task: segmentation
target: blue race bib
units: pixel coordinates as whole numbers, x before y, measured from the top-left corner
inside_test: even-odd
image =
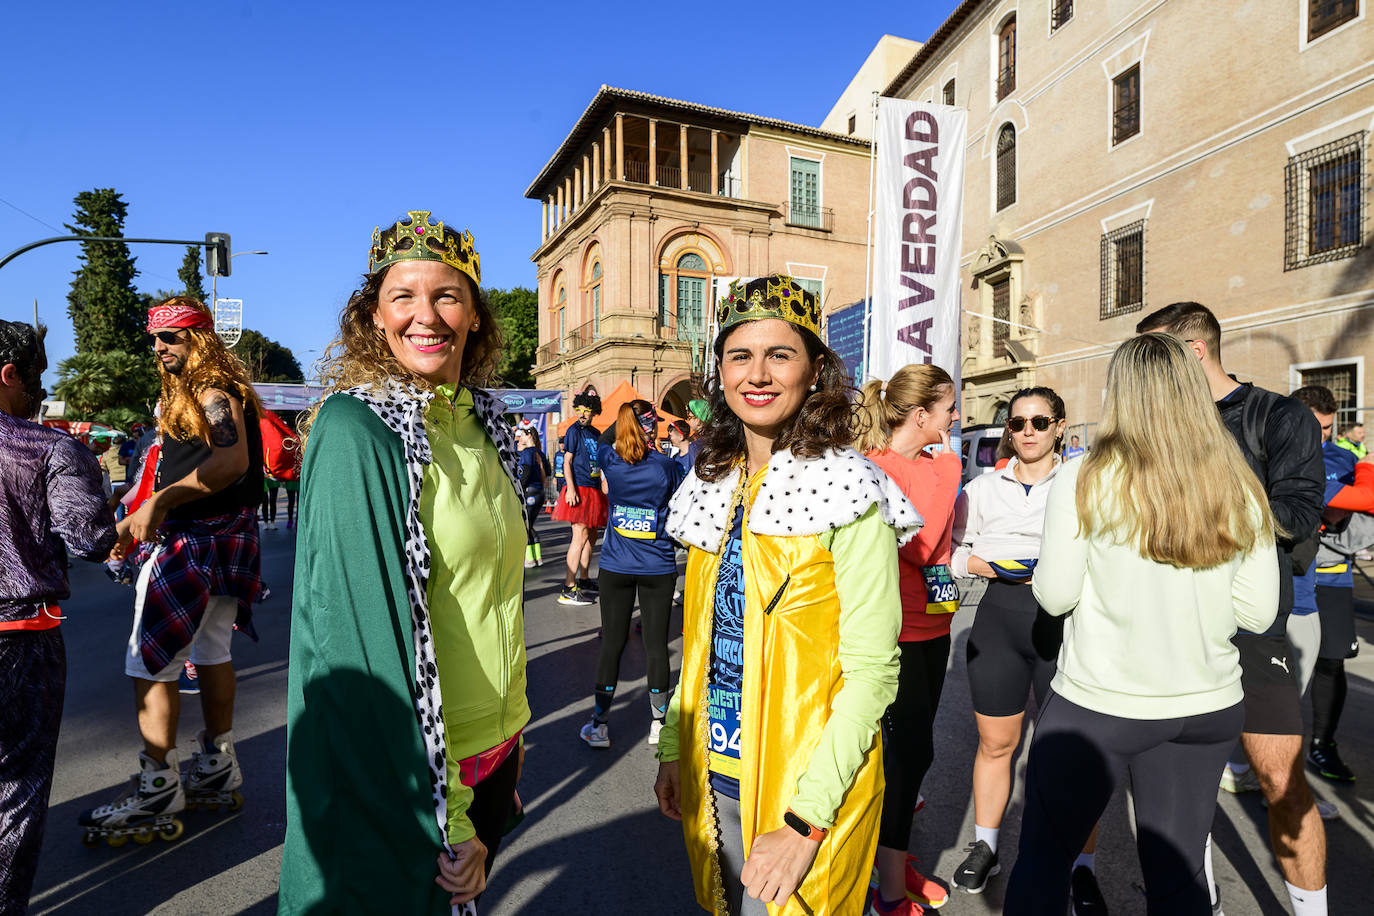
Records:
[[[922,574],[926,585],[927,597],[926,614],[953,614],[959,609],[959,592],[948,565],[941,564],[922,567]]]
[[[708,696],[710,728],[709,771],[735,780],[740,778],[740,725],[739,714],[740,692],[710,684]]]
[[[657,532],[656,510],[652,508],[613,505],[611,515],[611,528],[624,537],[647,540],[655,540]]]

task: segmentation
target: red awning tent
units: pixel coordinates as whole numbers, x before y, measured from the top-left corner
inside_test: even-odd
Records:
[[[602,412],[592,419],[592,425],[599,431],[604,431],[615,422],[621,406],[637,399],[647,400],[627,381],[623,381],[614,388],[610,394],[602,398]],[[662,439],[667,437],[669,424],[681,418],[667,412],[661,407],[656,406],[655,409],[660,419],[657,431],[657,438]],[[560,422],[555,431],[559,439],[576,421],[576,414]]]
[[[83,442],[88,442],[93,439],[100,440],[112,440],[118,437],[126,437],[125,433],[116,429],[97,423],[86,421],[69,421],[62,419],[44,419],[43,425],[63,430]]]

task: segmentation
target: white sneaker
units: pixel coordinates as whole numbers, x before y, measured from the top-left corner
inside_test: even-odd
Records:
[[[1229,766],[1225,766],[1223,770],[1220,781],[1220,789],[1235,794],[1261,791],[1257,776],[1252,767],[1241,773],[1237,773]]]
[[[655,747],[659,742],[659,736],[663,726],[662,720],[655,719],[652,720],[648,738],[648,744]]]
[[[596,748],[608,748],[610,744],[607,723],[598,724],[594,722],[589,722],[580,729],[580,737],[590,746]]]

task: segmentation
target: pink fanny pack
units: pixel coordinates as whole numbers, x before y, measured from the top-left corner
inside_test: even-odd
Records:
[[[512,752],[518,747],[522,732],[518,732],[516,735],[496,746],[459,762],[459,775],[461,783],[466,786],[472,787],[486,779],[505,762]]]

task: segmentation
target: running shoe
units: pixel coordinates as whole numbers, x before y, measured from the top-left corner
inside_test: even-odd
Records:
[[[189,695],[198,695],[200,691],[196,666],[187,659],[178,680],[178,693]]]
[[[1310,744],[1306,759],[1324,779],[1339,782],[1353,782],[1356,778],[1354,772],[1343,762],[1338,753],[1336,742],[1325,742],[1314,740]]]
[[[599,593],[599,589],[595,580],[591,579],[579,579],[577,582],[577,588],[581,590],[587,597],[594,599],[598,597]]]
[[[914,856],[908,855],[906,860],[905,885],[907,896],[912,903],[930,909],[937,909],[948,903],[948,891],[942,885],[920,873],[915,867],[918,861]]]
[[[874,891],[871,896],[871,903],[864,916],[919,916],[921,910],[914,905],[912,901],[904,897],[898,903],[888,906],[882,899],[878,892]]]
[[[1220,789],[1233,794],[1261,791],[1257,776],[1252,767],[1239,774],[1232,770],[1231,766],[1226,766],[1223,770],[1220,781]]]
[[[978,840],[967,845],[969,852],[963,863],[958,867],[953,876],[953,885],[970,894],[979,894],[983,892],[989,879],[1000,872],[997,855],[985,841]]]
[[[1318,798],[1314,798],[1317,810],[1321,819],[1326,820],[1332,820],[1339,819],[1340,813],[1338,806],[1335,804]],[[1267,798],[1261,798],[1261,806],[1267,809],[1269,805]]]
[[[1071,905],[1070,916],[1106,916],[1108,909],[1104,898],[1101,893],[1093,870],[1083,864],[1073,869],[1071,877],[1070,899]]]
[[[648,738],[648,744],[655,747],[659,742],[660,733],[663,727],[663,720],[654,719],[652,720]]]
[[[558,603],[563,605],[582,606],[588,606],[594,603],[590,598],[583,594],[581,590],[576,587],[564,587],[561,591],[558,599]]]
[[[593,721],[583,726],[580,731],[580,737],[590,746],[594,748],[608,748],[610,744],[607,723],[597,723]]]

